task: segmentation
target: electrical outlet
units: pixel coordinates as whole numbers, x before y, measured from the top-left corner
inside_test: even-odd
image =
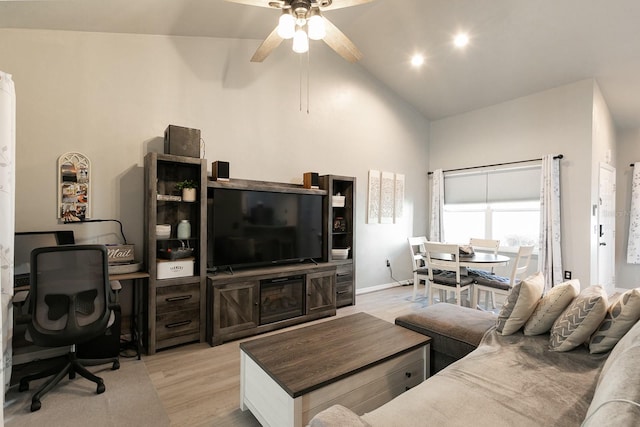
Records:
[[[565,269],[564,274],[564,279],[566,280],[570,280],[572,276],[572,272],[570,271],[566,271]]]
[[[390,267],[390,262],[387,258],[386,263],[386,267]]]

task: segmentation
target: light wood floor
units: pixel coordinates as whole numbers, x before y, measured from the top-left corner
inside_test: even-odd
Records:
[[[239,343],[243,340],[238,340],[211,348],[207,343],[188,345],[161,351],[151,356],[142,357],[173,426],[210,426],[223,427],[238,426],[243,427],[260,426],[249,411],[243,412],[239,410],[239,386],[240,360]],[[412,301],[412,286],[402,286],[386,290],[359,295],[355,306],[345,307],[338,310],[337,316],[344,316],[358,312],[366,312],[392,323],[400,315],[424,308],[427,299],[419,297],[416,301]],[[335,318],[331,317],[314,322],[321,322]]]

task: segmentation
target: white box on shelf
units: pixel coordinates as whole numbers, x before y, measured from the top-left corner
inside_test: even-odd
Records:
[[[195,259],[191,257],[177,260],[157,260],[157,279],[162,279],[184,277],[193,276]]]

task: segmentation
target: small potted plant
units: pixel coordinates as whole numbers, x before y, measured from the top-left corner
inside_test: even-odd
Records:
[[[196,201],[196,192],[197,184],[194,180],[188,179],[177,183],[175,188],[182,191],[182,200],[186,202],[192,202]]]

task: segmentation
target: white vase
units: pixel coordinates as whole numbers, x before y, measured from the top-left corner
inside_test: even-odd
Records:
[[[182,201],[189,202],[195,202],[196,200],[196,189],[194,188],[183,188],[182,191]]]
[[[191,226],[189,220],[181,220],[177,228],[177,238],[180,239],[189,239],[191,234]]]

